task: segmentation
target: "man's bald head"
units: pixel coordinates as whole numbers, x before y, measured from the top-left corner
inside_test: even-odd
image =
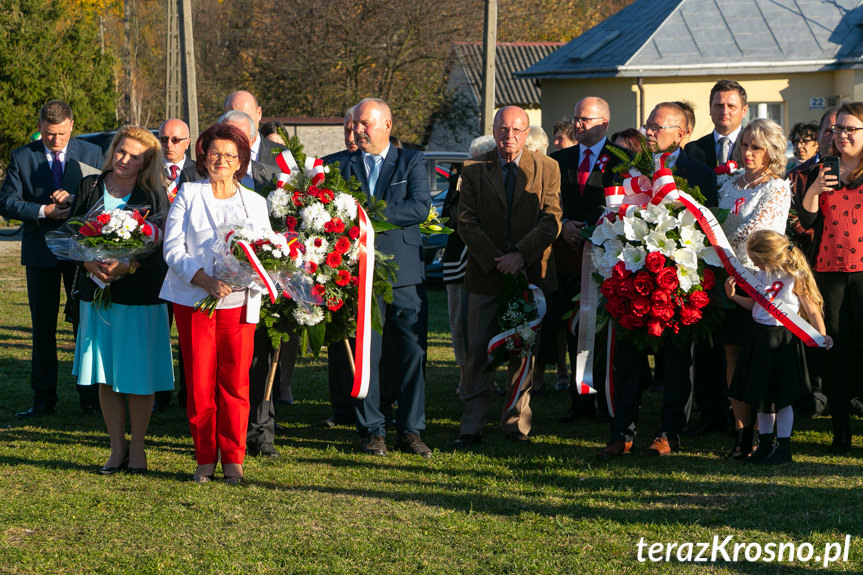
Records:
[[[249,92],[244,90],[240,90],[230,93],[224,102],[224,111],[227,112],[234,110],[240,111],[245,113],[252,119],[254,127],[252,143],[256,137],[262,115],[262,110],[255,96]]]
[[[190,144],[190,133],[188,125],[182,120],[178,119],[168,119],[159,127],[159,138],[161,145],[162,153],[165,160],[177,165],[184,156]]]
[[[575,105],[573,116],[573,129],[574,137],[582,146],[591,147],[601,141],[606,135],[610,119],[610,107],[604,99],[597,97],[584,97]]]

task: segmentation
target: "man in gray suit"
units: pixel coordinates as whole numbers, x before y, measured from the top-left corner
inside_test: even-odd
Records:
[[[274,160],[273,164],[268,164],[252,159],[249,163],[246,175],[240,183],[248,188],[264,195],[268,187],[272,187],[279,172]],[[218,124],[230,124],[237,128],[250,139],[256,132],[253,119],[244,112],[233,110],[225,113],[218,120]],[[263,139],[258,137],[259,141]]]
[[[68,302],[77,265],[73,262],[58,261],[45,243],[45,232],[57,229],[68,217],[71,203],[82,176],[100,171],[103,159],[102,152],[97,146],[71,138],[74,122],[71,108],[64,102],[52,99],[40,109],[38,127],[42,138],[13,151],[8,165],[6,179],[0,191],[0,216],[23,221],[21,262],[26,268],[27,287],[32,325],[32,352],[31,381],[34,397],[31,408],[15,415],[20,418],[35,417],[54,412],[57,399],[58,362],[56,348],[57,318],[60,300],[59,289],[62,278]],[[99,410],[96,386],[78,387],[82,407],[86,413]],[[77,332],[77,325],[73,324],[73,333]]]

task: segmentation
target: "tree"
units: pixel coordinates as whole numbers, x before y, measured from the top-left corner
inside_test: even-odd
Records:
[[[56,99],[64,100],[73,108],[77,132],[99,130],[113,125],[115,101],[113,74],[114,58],[109,50],[101,52],[97,26],[93,26],[84,11],[73,3],[56,0],[4,0],[0,5],[0,157],[5,161],[12,149],[26,143],[29,135],[35,131],[38,111],[47,100]]]

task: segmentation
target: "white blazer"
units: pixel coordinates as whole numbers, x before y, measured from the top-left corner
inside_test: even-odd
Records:
[[[165,260],[169,268],[160,292],[160,299],[191,307],[208,295],[204,289],[191,283],[193,276],[202,268],[207,275],[213,274],[214,256],[211,247],[217,240],[218,233],[208,212],[207,201],[213,198],[208,179],[197,182],[187,182],[183,184],[173,202],[167,216],[163,251]],[[266,200],[258,194],[240,185],[238,189],[249,216],[248,225],[254,228],[272,231]],[[246,303],[246,322],[257,323],[260,315],[260,290],[248,289]]]

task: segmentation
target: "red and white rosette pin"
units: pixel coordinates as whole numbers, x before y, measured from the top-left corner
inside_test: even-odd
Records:
[[[357,203],[358,211],[359,234],[358,267],[359,290],[358,295],[358,311],[354,360],[355,366],[353,387],[350,393],[353,398],[364,399],[368,393],[371,355],[370,350],[372,336],[371,313],[373,303],[374,253],[374,230],[368,215],[359,203]]]

